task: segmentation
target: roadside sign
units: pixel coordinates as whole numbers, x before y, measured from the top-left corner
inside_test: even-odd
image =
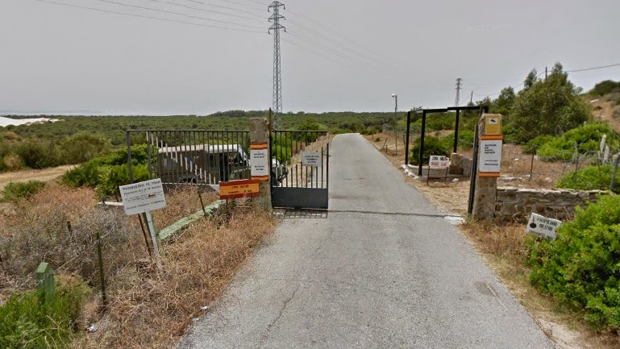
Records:
[[[220,199],[222,200],[243,198],[246,197],[255,197],[259,195],[259,180],[235,180],[237,181],[224,182],[220,182]]]
[[[557,234],[557,229],[561,226],[562,222],[558,220],[549,218],[533,213],[532,213],[528,222],[526,230],[527,232],[543,237],[551,239],[555,239]]]
[[[301,154],[302,165],[304,166],[313,167],[321,167],[322,165],[322,156],[320,152],[307,152],[303,151]]]
[[[486,114],[485,117],[485,125],[484,134],[487,135],[500,135],[501,133],[501,115],[497,114]]]
[[[445,156],[443,156],[431,155],[429,161],[429,167],[434,168],[444,168],[449,167],[449,159]]]
[[[166,208],[166,202],[161,179],[155,179],[147,181],[121,186],[119,188],[124,206],[125,212],[128,215],[140,214],[159,209]]]
[[[502,152],[502,136],[481,136],[479,151],[479,167],[478,169],[480,177],[500,177]]]
[[[250,148],[250,154],[251,176],[253,180],[265,181],[269,180],[269,148],[267,143],[263,143],[259,144],[252,144]]]

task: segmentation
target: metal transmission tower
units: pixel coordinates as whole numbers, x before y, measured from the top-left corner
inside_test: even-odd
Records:
[[[456,91],[456,93],[455,106],[459,106],[460,100],[460,91],[462,86],[461,81],[462,83],[462,79],[461,78],[457,78]]]
[[[273,120],[274,123],[273,128],[277,130],[280,128],[281,120],[280,115],[282,111],[282,87],[281,64],[280,35],[280,30],[284,30],[286,33],[286,28],[280,24],[280,19],[285,20],[286,18],[280,14],[280,8],[286,9],[285,5],[275,0],[268,8],[268,12],[274,11],[268,21],[273,23],[268,31],[270,35],[273,30],[274,38],[274,51],[273,74],[273,104],[272,108],[274,113]]]

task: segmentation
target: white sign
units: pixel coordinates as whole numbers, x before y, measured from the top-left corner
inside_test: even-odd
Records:
[[[262,177],[269,176],[269,156],[268,149],[251,149],[250,153],[251,175],[253,177]]]
[[[321,167],[322,165],[322,156],[320,152],[305,152],[305,151],[301,153],[302,164],[303,166],[316,167]]]
[[[429,166],[432,168],[444,168],[449,167],[449,159],[445,156],[441,156],[431,155],[430,158],[429,162]]]
[[[122,186],[119,187],[125,211],[127,215],[133,215],[148,212],[154,210],[161,209],[166,207],[166,203],[161,178]]]
[[[557,229],[561,224],[562,222],[558,220],[549,218],[533,213],[532,213],[529,220],[526,230],[530,233],[543,237],[551,239],[556,239]]]
[[[479,167],[479,172],[484,173],[499,173],[501,170],[502,148],[502,140],[480,140]]]

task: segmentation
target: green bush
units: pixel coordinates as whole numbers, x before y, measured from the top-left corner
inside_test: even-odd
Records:
[[[32,140],[19,143],[15,147],[15,153],[20,156],[26,166],[33,169],[42,169],[44,168],[58,166],[62,164],[61,156],[58,147],[54,144],[50,142],[44,144],[43,142]]]
[[[597,83],[589,93],[590,94],[594,96],[603,96],[610,93],[615,92],[620,92],[620,81],[616,82],[611,80],[607,80]]]
[[[118,193],[118,186],[129,184],[129,171],[127,163],[127,149],[121,149],[109,155],[95,158],[71,170],[66,172],[62,179],[64,184],[74,187],[79,187],[86,186],[95,188],[100,195],[113,195]],[[132,155],[132,167],[134,182],[144,181],[149,179],[148,165],[148,154],[146,145],[139,145],[131,147]],[[156,161],[156,156],[152,156],[151,161],[154,166]],[[157,153],[157,149],[151,149],[152,152]]]
[[[462,149],[469,149],[473,148],[474,136],[474,132],[469,130],[464,130],[459,132],[459,138],[457,146]],[[441,141],[448,150],[453,149],[454,143],[454,134],[450,134],[440,139]]]
[[[438,138],[430,136],[426,136],[424,142],[423,163],[428,163],[429,159],[431,155],[440,155],[446,156],[450,155],[450,148],[448,147]],[[411,158],[411,162],[414,166],[419,164],[419,157],[421,145],[421,140],[419,137],[415,142],[412,151]]]
[[[529,241],[529,253],[528,260],[532,267],[531,282],[542,291],[551,295],[559,301],[573,307],[576,311],[583,312],[586,320],[595,327],[603,329],[616,330],[620,328],[620,196],[602,196],[597,203],[591,203],[586,210],[578,209],[575,221],[564,223],[558,230],[557,239],[552,241]]]
[[[62,153],[63,161],[68,164],[77,164],[85,162],[109,152],[111,145],[110,140],[100,136],[89,133],[79,133],[72,136],[65,138],[62,144]]]
[[[582,154],[589,152],[594,152],[599,150],[600,142],[604,134],[607,135],[607,144],[613,149],[619,146],[617,134],[606,124],[598,124],[592,123],[571,130],[565,133],[560,137],[555,137],[547,139],[543,137],[538,137],[532,140],[532,142],[541,142],[537,152],[540,158],[546,160],[562,160],[566,161],[571,159],[575,153],[575,145],[577,145],[578,152]]]
[[[45,187],[45,183],[40,181],[33,180],[26,182],[11,182],[5,186],[3,195],[5,200],[14,201],[23,198],[27,198],[33,195]]]
[[[558,188],[562,188],[584,190],[608,190],[611,181],[611,177],[613,169],[611,165],[605,166],[588,166],[576,172],[571,172],[566,174],[561,178],[558,181],[556,185]],[[617,175],[615,182],[614,191],[620,194],[620,174]]]
[[[540,135],[529,141],[524,148],[523,151],[526,154],[536,154],[537,150],[538,149],[543,145],[553,140],[555,137],[548,135]]]
[[[13,295],[0,309],[0,348],[11,349],[65,348],[70,346],[78,316],[82,305],[89,295],[90,291],[84,284],[56,282],[56,296],[42,303],[43,295],[38,291],[31,291],[20,294]]]

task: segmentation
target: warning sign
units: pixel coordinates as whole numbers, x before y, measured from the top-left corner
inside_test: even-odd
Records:
[[[262,144],[255,144],[251,145],[250,154],[251,175],[253,180],[268,181],[269,179],[269,158],[268,143]]]
[[[165,196],[161,179],[152,180],[121,186],[119,188],[123,203],[124,208],[127,215],[131,215],[143,213],[159,209],[165,208],[166,206]]]
[[[246,197],[255,197],[259,195],[259,185],[260,181],[256,180],[237,180],[239,181],[220,182],[220,199],[222,200],[243,198]]]

